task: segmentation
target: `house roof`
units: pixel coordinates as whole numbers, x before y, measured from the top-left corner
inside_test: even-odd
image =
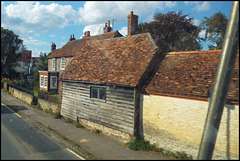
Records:
[[[21,53],[20,54],[18,58],[18,61],[27,62],[31,62],[31,57],[32,55],[30,50],[25,50]]]
[[[80,81],[111,84],[121,85],[135,87],[138,83],[148,66],[154,55],[157,53],[158,49],[149,33],[140,34],[126,37],[117,38],[101,40],[91,41],[86,42],[85,46],[80,49],[78,53],[75,57],[67,67],[60,77],[60,79],[65,80]]]
[[[65,44],[62,48],[54,50],[52,54],[47,57],[49,58],[60,57],[64,57],[75,56],[78,52],[85,44],[87,41],[100,40],[113,38],[118,37],[122,37],[122,35],[117,31],[111,31],[113,32],[109,32],[102,34],[94,36],[83,36],[83,38],[81,39],[69,41]]]
[[[145,90],[147,93],[151,94],[177,97],[198,99],[203,100],[207,100],[207,91],[212,88],[216,73],[220,56],[221,50],[209,50],[207,51],[197,51],[171,52],[167,54],[164,60],[160,66],[157,72]],[[228,102],[229,103],[239,104],[239,50],[236,58],[235,65],[227,96]]]

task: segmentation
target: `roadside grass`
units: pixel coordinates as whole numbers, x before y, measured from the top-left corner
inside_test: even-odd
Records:
[[[150,144],[150,142],[143,139],[134,139],[130,141],[131,142],[126,143],[127,147],[132,150],[139,151],[137,150],[150,151],[158,152],[160,153],[177,159],[178,160],[193,160],[192,156],[185,153],[184,151],[180,152],[177,151],[176,153],[166,150],[165,150],[162,148],[157,148],[154,144]]]

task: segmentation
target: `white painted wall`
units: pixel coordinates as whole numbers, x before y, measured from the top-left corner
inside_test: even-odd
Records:
[[[141,116],[143,123],[143,135],[145,140],[149,140],[151,144],[155,143],[157,147],[163,148],[167,150],[176,151],[184,151],[187,153],[192,155],[196,160],[198,152],[207,113],[208,107],[208,102],[187,99],[183,99],[171,97],[149,95],[142,95],[142,116]],[[239,106],[227,105],[224,109],[220,126],[214,152],[213,159],[239,159]]]

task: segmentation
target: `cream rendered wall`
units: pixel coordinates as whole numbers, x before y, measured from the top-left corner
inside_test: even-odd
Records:
[[[208,102],[187,99],[183,99],[171,97],[158,96],[150,95],[142,95],[141,119],[142,123],[142,134],[145,140],[147,140],[151,143],[166,150],[177,151],[184,151],[187,153],[192,155],[194,160],[195,158],[196,160],[198,152],[207,113],[208,107]],[[239,106],[227,105],[224,109],[221,122],[213,155],[213,159],[239,159]]]

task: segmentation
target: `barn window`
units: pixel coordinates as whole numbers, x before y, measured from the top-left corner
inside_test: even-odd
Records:
[[[106,88],[98,87],[90,87],[90,96],[91,98],[95,98],[99,99],[106,100]]]

